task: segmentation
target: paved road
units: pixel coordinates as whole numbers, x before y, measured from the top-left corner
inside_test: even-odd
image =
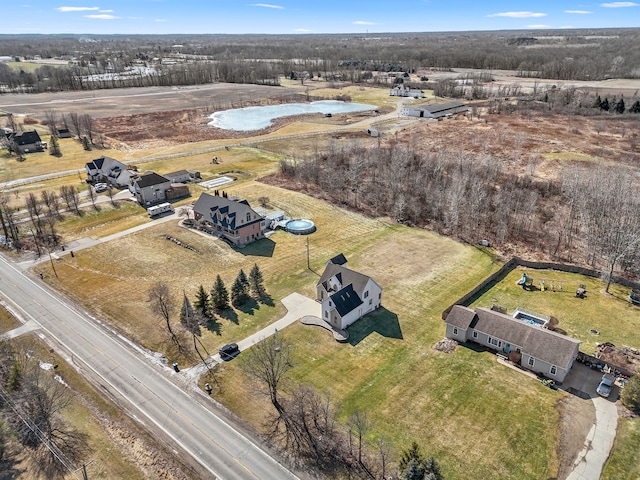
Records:
[[[101,379],[105,389],[126,402],[129,408],[143,424],[149,422],[166,434],[176,447],[192,456],[214,477],[226,480],[254,479],[271,480],[297,479],[297,477],[272,458],[255,443],[234,429],[222,418],[214,413],[200,398],[191,396],[170,379],[167,370],[155,365],[146,358],[144,352],[113,331],[93,320],[86,314],[24,275],[3,257],[0,257],[0,293],[28,321],[33,322],[71,353],[75,361],[88,368]]]

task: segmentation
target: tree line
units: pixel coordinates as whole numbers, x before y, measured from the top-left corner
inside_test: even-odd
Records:
[[[416,151],[397,145],[370,148],[362,146],[339,146],[334,144],[325,152],[317,152],[302,160],[283,160],[280,165],[280,175],[296,182],[316,185],[332,202],[353,208],[374,216],[389,217],[402,223],[424,227],[474,243],[484,238],[499,247],[518,246],[545,252],[557,259],[584,263],[603,270],[609,280],[615,269],[640,275],[640,193],[635,186],[638,180],[636,174],[623,167],[573,167],[566,170],[561,181],[536,179],[530,174],[518,175],[507,170],[500,159],[488,153],[474,154],[453,150]]]
[[[264,286],[263,276],[259,266],[255,263],[247,277],[243,269],[239,271],[229,291],[221,276],[217,274],[211,290],[207,290],[203,285],[199,286],[193,301],[183,292],[181,306],[178,310],[178,302],[169,285],[163,282],[156,283],[148,290],[147,299],[151,309],[162,321],[170,340],[180,354],[188,357],[188,352],[182,342],[179,333],[174,327],[175,320],[177,314],[180,324],[184,331],[192,336],[194,352],[198,355],[202,362],[206,364],[206,360],[200,351],[198,345],[203,346],[199,340],[202,335],[201,326],[220,334],[220,327],[217,321],[217,317],[234,318],[230,308],[243,308],[253,301],[266,303],[271,301]]]

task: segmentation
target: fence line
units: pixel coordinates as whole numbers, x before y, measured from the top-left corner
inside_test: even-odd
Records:
[[[525,260],[518,257],[513,257],[507,262],[497,271],[492,274],[471,290],[461,297],[442,312],[442,320],[446,318],[453,306],[458,305],[468,306],[481,296],[482,293],[491,288],[501,281],[512,271],[519,266],[537,270],[554,270],[569,273],[579,274],[595,278],[601,278],[603,273],[599,271],[575,265],[549,262],[541,262]],[[613,282],[634,289],[640,289],[640,283],[632,281],[628,279],[614,275],[612,278]]]

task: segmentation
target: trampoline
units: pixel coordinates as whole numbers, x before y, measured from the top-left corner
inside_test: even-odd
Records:
[[[297,219],[288,221],[285,225],[285,229],[290,233],[300,235],[306,235],[315,232],[316,228],[315,224],[311,220],[305,219]]]

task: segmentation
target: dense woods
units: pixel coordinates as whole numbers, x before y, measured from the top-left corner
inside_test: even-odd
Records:
[[[360,82],[386,83],[390,79],[380,73],[405,71],[415,72],[421,69],[448,70],[454,68],[470,68],[488,70],[516,70],[519,76],[566,80],[599,80],[609,78],[639,78],[640,71],[639,33],[638,29],[594,29],[590,30],[422,33],[308,35],[192,35],[134,36],[68,35],[0,36],[0,55],[23,59],[56,59],[67,61],[68,65],[45,65],[35,70],[11,68],[0,63],[0,91],[34,92],[142,86],[188,85],[215,82],[278,84],[278,78],[294,71],[306,71],[313,77]]]
[[[472,243],[485,239],[505,250],[513,248],[540,250],[557,259],[584,263],[603,270],[608,279],[617,268],[636,274],[640,272],[640,259],[638,252],[640,245],[640,194],[636,187],[638,179],[624,167],[573,167],[565,171],[562,181],[542,180],[527,174],[519,175],[506,168],[500,159],[489,154],[472,154],[457,150],[415,151],[398,145],[369,148],[355,146],[345,147],[335,145],[326,152],[318,152],[302,160],[281,161],[280,171],[282,175],[307,187],[334,202],[378,216],[390,217],[398,222],[428,227],[445,234],[457,237]]]

